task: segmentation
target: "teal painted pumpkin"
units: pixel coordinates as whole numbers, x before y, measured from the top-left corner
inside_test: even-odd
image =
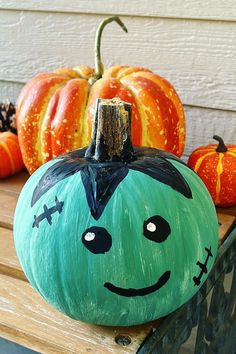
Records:
[[[119,165],[123,177],[101,212],[104,203],[97,205],[95,200],[88,202],[89,198],[94,198],[93,193],[86,193],[87,184],[95,177],[96,171],[89,171],[90,166],[85,164],[83,176],[80,167],[80,160],[85,151],[79,150],[59,159],[53,160],[43,166],[32,175],[21,193],[17,207],[14,228],[16,249],[23,268],[32,285],[50,303],[70,317],[93,323],[112,325],[128,325],[142,323],[165,315],[173,311],[184,303],[196,293],[206,278],[213,264],[217,248],[217,220],[212,202],[203,184],[194,172],[176,159],[159,157],[159,152],[155,152],[149,163],[156,164],[165,160],[171,174],[171,166],[186,180],[193,196],[189,198],[172,187],[143,172]],[[109,190],[109,178],[105,183]],[[112,175],[116,178],[117,169]],[[107,173],[106,169],[100,173]]]
[[[86,153],[85,149],[76,150],[51,161],[41,167],[31,176],[21,192],[16,209],[14,225],[14,234],[16,251],[24,271],[32,285],[48,302],[70,317],[90,323],[122,326],[140,324],[166,315],[178,308],[196,293],[205,281],[214,262],[217,250],[218,226],[214,205],[204,184],[196,174],[175,156],[156,149],[146,148],[136,148],[133,153],[132,158],[126,161],[102,162],[92,161],[83,157]]]

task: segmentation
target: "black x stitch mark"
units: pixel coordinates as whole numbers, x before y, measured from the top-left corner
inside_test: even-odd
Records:
[[[62,211],[62,210],[64,203],[63,201],[59,201],[56,196],[55,199],[55,206],[52,207],[48,209],[48,207],[44,204],[43,206],[44,212],[38,216],[34,215],[34,222],[32,226],[33,228],[35,227],[39,228],[39,224],[42,220],[47,219],[48,222],[51,226],[52,222],[52,214],[58,211],[59,215]]]
[[[196,285],[200,285],[202,276],[204,275],[202,274],[207,274],[207,264],[210,257],[213,257],[211,250],[211,246],[210,248],[205,248],[206,252],[207,252],[207,256],[205,262],[206,263],[202,263],[198,261],[198,262],[195,264],[199,266],[201,270],[197,278],[195,275],[193,278],[193,280],[195,284]]]

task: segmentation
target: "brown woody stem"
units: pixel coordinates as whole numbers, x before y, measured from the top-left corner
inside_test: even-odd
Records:
[[[125,32],[129,32],[128,31],[126,27],[123,22],[122,22],[118,16],[112,16],[114,17],[110,17],[101,22],[97,30],[95,40],[95,74],[93,78],[94,82],[95,81],[101,78],[103,74],[104,70],[104,67],[102,63],[101,56],[101,39],[103,31],[106,25],[111,22],[117,22],[117,23]]]
[[[98,99],[96,111],[93,123],[92,135],[90,144],[86,151],[85,156],[88,159],[92,159],[98,162],[119,161],[130,161],[133,157],[133,149],[131,139],[131,104],[120,100],[119,98],[114,98],[112,99]]]
[[[218,152],[227,152],[228,149],[227,148],[222,138],[216,135],[214,135],[213,138],[214,139],[218,141],[219,142],[218,146],[216,150]]]

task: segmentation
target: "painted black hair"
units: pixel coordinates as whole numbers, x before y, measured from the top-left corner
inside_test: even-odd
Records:
[[[169,186],[187,198],[192,198],[192,192],[187,182],[181,174],[169,160],[174,160],[186,166],[180,159],[173,155],[157,149],[147,148],[135,148],[133,159],[128,162],[114,162],[100,163],[87,160],[84,157],[86,149],[81,149],[70,152],[60,157],[58,162],[51,166],[40,179],[33,193],[31,203],[31,207],[48,191],[60,181],[73,175],[80,172],[83,185],[85,189],[87,201],[92,215],[97,221],[102,214],[107,204],[118,186],[131,170],[138,171],[147,175],[156,180]]]

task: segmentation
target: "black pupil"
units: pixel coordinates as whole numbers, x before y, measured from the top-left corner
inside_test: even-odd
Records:
[[[143,228],[143,233],[146,238],[155,242],[160,243],[166,240],[169,235],[171,232],[170,225],[162,216],[156,215],[151,217],[148,220],[144,221]]]
[[[83,233],[82,237],[82,241],[86,248],[91,252],[95,254],[103,254],[110,250],[112,244],[112,240],[111,236],[105,228],[101,227],[90,227]]]

